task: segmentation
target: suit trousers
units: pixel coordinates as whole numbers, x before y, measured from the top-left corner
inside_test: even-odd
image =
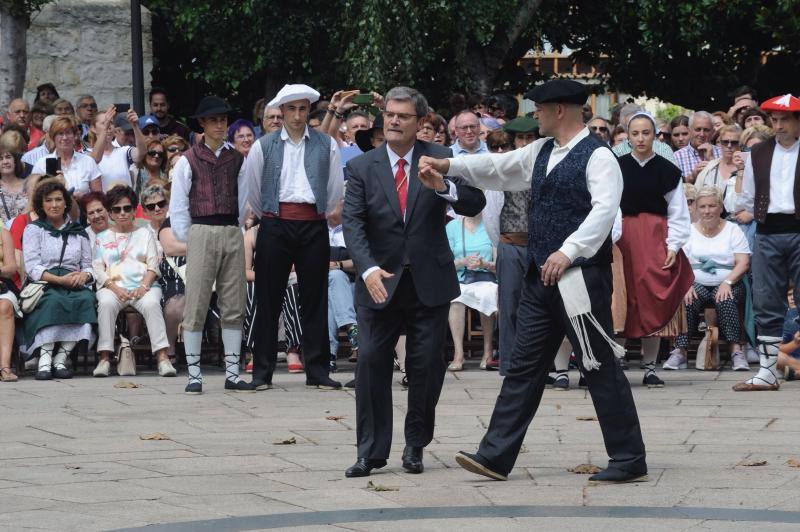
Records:
[[[328,333],[327,329],[329,257],[330,253],[327,225],[326,221],[296,221],[262,217],[256,243],[255,264],[255,285],[258,309],[256,315],[256,345],[253,358],[253,381],[271,383],[277,359],[278,322],[291,268],[294,264],[300,290],[300,313],[303,336],[302,343],[306,374],[315,379],[328,375]]]
[[[787,292],[790,280],[794,282],[794,291],[795,305],[800,301],[800,234],[766,234],[756,233],[751,266],[753,278],[753,309],[758,336],[782,337],[784,319],[787,307]]]
[[[425,447],[433,438],[435,419],[435,408],[439,398],[446,370],[444,347],[448,323],[449,304],[433,307],[423,306],[418,299],[410,271],[404,270],[393,297],[385,308],[377,310],[361,306],[357,308],[359,332],[359,351],[356,375],[357,441],[359,458],[387,459],[390,453],[393,423],[392,383],[393,365],[393,351],[402,330],[406,330],[406,372],[409,382],[405,434],[406,446]]]
[[[527,268],[527,247],[499,242],[497,249],[497,260],[496,264],[498,284],[498,314],[500,374],[506,376],[513,350],[516,333],[517,311]]]
[[[569,321],[557,286],[544,287],[536,267],[531,267],[526,277],[518,310],[516,340],[507,372],[486,434],[480,444],[478,454],[499,472],[507,475],[513,467],[530,424],[540,403],[549,369],[565,334],[573,345],[592,398],[610,461],[608,467],[635,473],[646,473],[645,450],[636,409],[628,382],[610,346],[593,327],[589,326],[589,339],[594,355],[601,365],[597,370],[587,371],[582,366],[582,356],[575,332]],[[583,272],[594,315],[610,336],[612,329],[611,309],[612,276],[610,265],[584,267]]]

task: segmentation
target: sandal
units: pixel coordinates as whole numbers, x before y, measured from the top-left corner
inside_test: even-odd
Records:
[[[15,382],[18,380],[18,376],[12,371],[10,367],[6,367],[4,368],[0,368],[0,381],[5,382]]]

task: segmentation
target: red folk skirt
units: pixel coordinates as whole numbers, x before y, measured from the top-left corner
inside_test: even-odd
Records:
[[[668,270],[662,269],[666,256],[667,221],[665,217],[649,213],[641,213],[633,216],[624,216],[622,235],[617,244],[623,260],[626,294],[625,326],[622,336],[626,338],[640,338],[650,336],[674,336],[686,332],[686,323],[683,299],[694,281],[694,275],[689,262],[682,250],[678,251],[674,265]]]

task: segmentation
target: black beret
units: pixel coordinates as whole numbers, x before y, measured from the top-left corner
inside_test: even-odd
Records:
[[[573,80],[561,79],[554,79],[537,86],[525,93],[524,97],[537,103],[564,103],[581,105],[585,104],[588,98],[588,92],[584,84]]]

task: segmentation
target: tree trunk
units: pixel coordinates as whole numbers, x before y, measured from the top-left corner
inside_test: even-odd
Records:
[[[0,2],[0,108],[4,111],[11,100],[22,96],[24,87],[27,60],[26,47],[27,21],[23,18],[11,15],[4,4]]]

